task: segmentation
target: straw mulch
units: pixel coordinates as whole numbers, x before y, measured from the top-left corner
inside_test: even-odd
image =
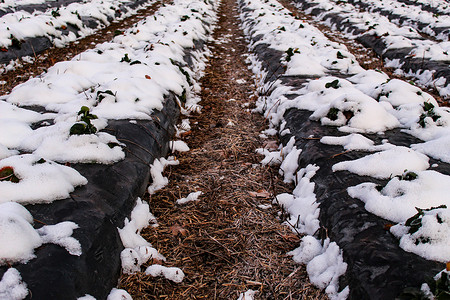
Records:
[[[286,253],[299,246],[300,238],[284,225],[278,215],[279,207],[264,209],[257,206],[271,203],[273,195],[293,189],[283,184],[276,168],[263,167],[257,163],[262,159],[255,153],[255,149],[264,145],[258,134],[267,126],[263,118],[248,111],[247,106],[255,101],[255,88],[250,72],[244,62],[247,49],[240,29],[234,0],[223,0],[220,21],[214,38],[225,42],[212,46],[213,55],[202,82],[202,113],[191,118],[192,133],[183,138],[192,150],[178,156],[179,166],[170,167],[165,173],[170,182],[168,186],[147,198],[150,203],[151,210],[158,220],[159,226],[146,228],[142,234],[167,260],[163,265],[180,267],[186,276],[182,283],[176,284],[164,278],[154,278],[143,273],[122,276],[119,287],[127,290],[134,299],[237,299],[241,293],[250,289],[258,291],[254,299],[326,299],[325,295],[310,284],[304,266],[296,264]],[[181,206],[174,202],[196,190],[204,193],[197,202],[190,202]],[[162,262],[153,261],[143,266],[143,271],[149,264]],[[236,79],[243,79],[246,83],[237,83]]]

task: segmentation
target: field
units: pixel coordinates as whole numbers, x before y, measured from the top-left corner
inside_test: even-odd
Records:
[[[450,150],[450,4],[445,0],[314,0],[255,0],[93,1],[2,0],[0,8],[0,299],[448,299],[450,295]]]

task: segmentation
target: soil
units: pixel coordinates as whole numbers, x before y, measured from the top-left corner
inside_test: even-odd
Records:
[[[142,234],[167,260],[163,265],[181,268],[186,276],[182,283],[176,284],[162,278],[154,278],[141,273],[122,276],[119,286],[129,292],[134,299],[237,299],[240,294],[250,289],[258,291],[254,299],[328,299],[323,293],[309,283],[305,266],[298,265],[286,253],[299,246],[300,237],[282,222],[283,215],[278,216],[279,207],[264,209],[257,205],[270,205],[274,195],[290,190],[291,186],[284,185],[275,168],[261,166],[259,162],[262,158],[255,153],[255,149],[264,145],[258,133],[265,128],[266,122],[261,116],[253,114],[248,110],[256,99],[256,88],[245,61],[247,50],[245,40],[237,18],[237,8],[234,0],[224,0],[221,6],[219,23],[214,35],[216,43],[211,45],[212,55],[202,81],[202,113],[191,118],[192,132],[184,138],[192,150],[178,156],[181,165],[165,170],[170,182],[167,187],[148,197],[152,213],[157,217],[159,226],[146,228]],[[204,193],[197,202],[190,202],[182,206],[175,204],[176,200],[196,191]]]

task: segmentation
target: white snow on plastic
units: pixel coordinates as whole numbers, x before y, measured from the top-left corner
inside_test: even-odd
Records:
[[[416,207],[424,209],[441,205],[446,205],[450,208],[450,201],[447,194],[450,193],[450,176],[441,174],[435,171],[427,170],[420,172],[416,172],[417,178],[413,180],[407,180],[397,177],[392,178],[381,191],[377,191],[375,183],[363,183],[354,187],[347,188],[350,196],[360,199],[366,203],[366,209],[371,212],[384,218],[396,222],[404,222],[416,213]],[[408,168],[408,172],[412,171]]]
[[[0,299],[17,300],[22,300],[28,295],[28,291],[27,286],[22,280],[20,274],[17,269],[13,268],[9,268],[4,274],[0,282]]]
[[[387,178],[402,174],[405,170],[418,171],[426,170],[429,166],[429,160],[427,156],[423,154],[406,147],[397,146],[397,147],[372,154],[366,156],[352,161],[343,161],[333,165],[332,169],[334,172],[346,170],[359,175],[366,176],[371,176],[377,178]]]
[[[354,39],[363,34],[369,34],[379,38],[386,46],[385,50],[403,48],[409,48],[411,52],[406,56],[439,61],[448,61],[450,58],[450,45],[448,41],[448,32],[444,31],[440,34],[440,28],[445,28],[450,26],[450,21],[448,3],[442,4],[441,8],[447,8],[447,12],[441,15],[437,15],[423,10],[419,6],[409,5],[403,5],[397,1],[389,1],[371,0],[364,3],[369,6],[366,11],[357,8],[353,5],[344,1],[332,0],[324,0],[320,1],[314,1],[314,5],[304,11],[310,14],[314,8],[319,8],[325,11],[315,16],[315,19],[334,29],[335,25],[329,15],[334,13],[361,31],[344,30],[344,34],[349,38]],[[435,71],[423,70],[415,72],[410,71],[407,75],[418,79],[421,84],[427,86],[436,88],[442,97],[449,97],[450,93],[449,87],[444,77],[436,78],[431,74]],[[392,21],[378,12],[382,8],[388,15],[394,12],[398,15],[398,19],[392,18]],[[435,36],[438,40],[424,40],[418,31],[421,31],[426,34]],[[421,23],[421,21],[429,25],[424,27]],[[302,3],[297,3],[298,8],[302,7]],[[394,67],[401,68],[398,64]],[[405,73],[399,69],[398,72]],[[424,80],[424,74],[427,78]],[[390,67],[395,66],[391,64]]]
[[[77,298],[77,300],[96,300],[96,298],[88,294],[85,295],[81,297]]]
[[[297,184],[292,194],[285,193],[277,195],[273,202],[278,204],[283,207],[290,215],[287,221],[289,225],[295,228],[299,232],[313,235],[318,230],[320,226],[318,218],[320,212],[314,191],[315,184],[311,180],[318,170],[318,166],[310,165],[305,168],[301,169],[297,172],[296,180]]]
[[[19,204],[14,202],[8,202],[0,204],[0,265],[18,262],[25,263],[35,257],[34,249],[45,243],[52,243],[63,247],[72,255],[78,256],[82,254],[81,246],[79,242],[71,236],[74,229],[78,228],[77,224],[68,221],[59,223],[55,225],[47,225],[35,230],[33,226],[34,219],[27,209]]]
[[[0,241],[0,265],[4,265],[8,263],[21,262],[26,262],[35,257],[34,254],[34,249],[42,245],[42,240],[38,232],[32,227],[33,218],[26,208],[14,202],[9,202],[0,204]]]
[[[70,192],[74,191],[74,187],[86,184],[87,180],[76,171],[75,169],[48,161],[41,160],[41,157],[29,154],[19,155],[11,156],[0,161],[0,169],[6,167],[12,167],[16,176],[20,181],[16,183],[9,181],[0,181],[0,189],[2,196],[0,203],[4,202],[13,201],[26,204],[31,203],[49,203],[55,200],[68,198]]]
[[[311,283],[326,291],[331,299],[346,299],[349,293],[349,288],[347,287],[339,292],[338,289],[338,282],[339,276],[345,274],[348,265],[343,261],[342,252],[335,242],[330,242],[329,238],[323,241],[323,244],[313,236],[308,235],[303,237],[301,242],[300,247],[288,253],[288,255],[292,255],[294,260],[298,263],[306,264],[307,270]]]
[[[400,239],[400,247],[409,252],[411,252],[426,258],[426,259],[439,261],[446,264],[450,259],[450,250],[448,246],[450,243],[450,210],[441,208],[425,212],[421,220],[421,227],[415,232],[410,234],[410,226],[405,226],[404,222],[394,226],[389,230]],[[448,203],[446,207],[450,207]]]
[[[94,18],[98,24],[97,28],[110,24],[107,18],[114,19],[122,19],[135,13],[140,9],[153,3],[153,1],[150,1],[133,9],[123,7],[123,4],[132,2],[128,0],[115,1],[111,0],[93,0],[88,2],[72,3],[68,5],[57,8],[50,8],[44,11],[40,11],[36,10],[32,13],[22,10],[12,12],[0,17],[0,47],[8,47],[12,45],[12,37],[21,40],[34,37],[47,37],[58,47],[62,47],[75,40],[91,34],[96,30],[88,27],[82,22],[82,18]],[[0,7],[7,7],[46,2],[44,1],[6,1],[6,3],[1,3]],[[78,38],[72,31],[64,35],[61,29],[70,25],[77,28]]]
[[[53,225],[47,225],[37,230],[37,231],[41,237],[43,243],[52,243],[60,246],[64,248],[72,255],[80,256],[82,253],[81,245],[78,240],[70,236],[73,234],[73,230],[79,228],[79,226],[72,222],[66,221]]]
[[[294,148],[289,152],[288,153],[283,160],[280,167],[280,174],[284,176],[284,182],[286,183],[290,183],[294,181],[295,179],[295,175],[293,174],[297,171],[298,165],[298,159],[302,151],[301,149],[297,149],[294,145]]]

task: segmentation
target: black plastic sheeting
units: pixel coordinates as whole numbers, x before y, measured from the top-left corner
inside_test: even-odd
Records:
[[[430,3],[424,3],[420,1],[410,0],[397,0],[398,2],[403,3],[409,6],[418,6],[422,8],[420,9],[436,14],[442,14],[441,10],[434,6],[429,4]],[[431,3],[433,4],[433,0]]]
[[[0,51],[0,64],[7,64],[11,61],[26,56],[34,56],[54,46],[50,38],[45,36],[40,37],[27,38],[19,42],[21,43],[9,47],[4,51]],[[36,10],[40,11],[44,11],[49,8],[57,8],[75,2],[83,2],[79,0],[62,0],[58,1],[47,2],[44,4],[39,4],[15,7],[15,10],[23,10],[31,13]],[[115,18],[119,17],[128,11],[146,3],[150,0],[136,0],[120,5],[120,10],[115,13]],[[80,17],[82,22],[87,28],[95,29],[104,24],[101,20],[90,17],[84,17]],[[66,36],[72,31],[79,38],[79,29],[71,24],[67,24],[67,29],[57,28],[62,34]],[[113,21],[113,18],[108,16],[107,18],[109,22]],[[2,16],[2,12],[0,9],[0,17]]]
[[[144,194],[150,179],[150,165],[155,159],[167,154],[169,150],[169,142],[174,133],[174,127],[179,115],[179,107],[175,95],[169,94],[165,99],[164,109],[152,113],[153,121],[136,121],[136,125],[127,120],[111,121],[105,131],[116,136],[120,142],[125,144],[126,159],[111,165],[87,164],[73,164],[71,165],[89,180],[87,185],[76,188],[69,199],[60,200],[47,204],[26,206],[35,219],[50,225],[65,221],[72,221],[78,224],[80,228],[75,230],[72,236],[80,242],[82,247],[82,255],[78,257],[70,254],[63,248],[52,244],[45,244],[34,252],[37,257],[26,264],[13,265],[20,273],[29,290],[28,299],[74,299],[89,294],[98,299],[105,299],[118,280],[121,268],[120,253],[123,248],[117,229],[124,227],[124,219],[129,216],[136,203],[136,199]],[[1,277],[7,268],[0,268]],[[36,227],[43,226],[36,223]]]
[[[293,135],[297,149],[302,149],[299,159],[299,169],[311,164],[321,167],[312,179],[315,184],[315,191],[320,207],[320,221],[323,228],[317,233],[320,238],[328,236],[331,240],[336,242],[343,251],[344,260],[348,265],[347,272],[340,280],[340,289],[348,285],[350,289],[349,299],[394,299],[408,287],[419,288],[428,279],[435,275],[444,268],[444,264],[427,260],[419,256],[405,251],[399,247],[399,241],[383,227],[390,222],[366,211],[362,201],[351,198],[346,191],[347,187],[356,185],[363,182],[383,183],[383,181],[369,177],[356,175],[349,172],[332,172],[332,166],[340,161],[357,159],[368,154],[364,152],[356,151],[349,152],[333,157],[334,155],[345,152],[344,147],[321,144],[319,140],[309,139],[307,137],[337,136],[344,135],[334,127],[321,126],[319,122],[308,120],[312,112],[296,109],[289,109],[284,116],[286,123],[285,129],[289,129],[290,133],[280,137],[281,141],[285,146]],[[282,52],[269,48],[267,44],[258,44],[253,50],[268,73],[265,79],[266,84],[278,79],[284,84],[298,88],[307,82],[307,78],[300,76],[281,76],[284,71],[281,65]],[[365,135],[377,143],[386,138],[393,144],[401,146],[407,146],[421,141],[398,130],[391,130],[381,136],[375,135]],[[450,174],[450,165],[439,162],[439,167],[434,169],[444,174]],[[270,95],[271,90],[262,91],[262,95]],[[261,37],[254,37],[252,41],[256,41]],[[295,95],[284,95],[290,99]],[[429,162],[434,163],[434,159]]]
[[[346,188],[365,182],[373,182],[380,184],[388,182],[369,177],[356,175],[346,171],[332,172],[332,166],[338,162],[357,159],[369,153],[353,151],[334,157],[333,156],[346,151],[340,146],[322,145],[319,140],[304,139],[312,135],[317,137],[343,135],[334,127],[321,126],[319,122],[309,120],[311,112],[293,109],[285,113],[286,124],[292,133],[280,138],[285,145],[293,134],[296,141],[295,145],[299,149],[303,149],[299,159],[299,168],[303,168],[310,164],[314,164],[321,168],[311,180],[316,184],[315,191],[320,207],[320,222],[326,229],[326,233],[343,249],[344,259],[348,265],[347,273],[342,279],[341,286],[350,285],[350,299],[395,299],[406,287],[413,287],[420,288],[421,284],[441,271],[445,266],[441,263],[426,260],[412,253],[406,252],[399,247],[397,238],[384,229],[385,225],[392,223],[366,211],[362,201],[349,197]],[[418,140],[396,129],[385,133],[383,137],[398,145],[408,146]],[[380,142],[380,137],[371,135],[365,135],[373,140]]]
[[[352,32],[355,35],[357,35],[356,40],[366,47],[373,49],[376,54],[383,58],[386,58],[392,60],[399,59],[402,64],[401,69],[407,73],[410,72],[421,74],[424,70],[435,71],[433,77],[436,78],[444,77],[446,81],[444,86],[450,85],[450,73],[449,62],[441,61],[433,61],[429,59],[417,57],[412,57],[408,55],[411,49],[407,48],[401,49],[393,49],[386,51],[387,46],[380,37],[366,33],[352,24],[345,18],[335,13],[326,13],[326,10],[319,8],[314,8],[318,3],[311,3],[305,0],[293,0],[293,2],[301,5],[302,10],[313,8],[311,11],[311,15],[316,16],[324,12],[326,17],[322,18],[336,27],[336,30]]]
[[[39,11],[43,12],[49,9],[57,9],[61,7],[67,6],[72,3],[82,3],[87,1],[79,0],[59,0],[55,1],[45,1],[45,3],[37,4],[33,4],[21,5],[9,8],[0,9],[0,18],[6,14],[18,11],[25,11],[29,13],[34,13],[32,12]],[[147,2],[147,0],[132,0],[129,2],[121,5],[121,9],[126,7],[133,8],[138,6]]]
[[[416,24],[418,29],[422,30],[430,24],[424,23],[406,16],[397,14],[395,12],[379,7],[372,6],[370,3],[364,2],[360,0],[348,0],[347,2],[359,8],[372,12],[377,12],[386,17],[392,21],[396,21],[400,25],[407,24],[405,25],[412,24]],[[429,29],[433,31],[435,35],[442,34],[450,35],[450,27],[430,27]],[[433,8],[433,14],[439,14],[437,10]],[[422,10],[426,10],[423,7]]]

